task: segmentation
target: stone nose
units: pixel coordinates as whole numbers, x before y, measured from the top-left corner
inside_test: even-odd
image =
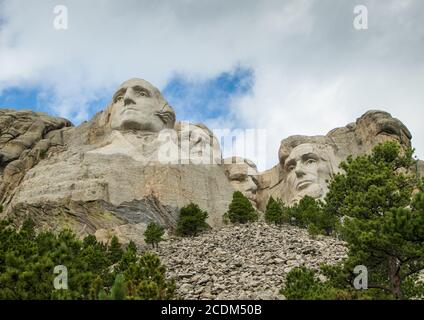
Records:
[[[135,104],[134,97],[134,91],[130,88],[126,90],[124,97],[124,104],[125,106],[133,104]]]
[[[250,176],[248,179],[248,183],[246,187],[246,190],[253,193],[256,193],[257,189],[258,188],[256,184]]]
[[[305,173],[302,166],[298,166],[295,170],[295,173],[298,178],[300,178],[304,176],[305,174]]]

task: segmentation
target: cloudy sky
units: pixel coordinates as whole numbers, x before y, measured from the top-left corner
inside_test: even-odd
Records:
[[[73,0],[49,1],[0,0],[0,107],[31,109],[65,117],[78,124],[105,107],[117,86],[127,78],[142,77],[160,88],[177,113],[177,119],[202,122],[213,128],[267,129],[266,163],[259,166],[263,170],[276,163],[278,146],[281,139],[293,134],[324,134],[331,129],[353,121],[369,109],[383,109],[400,119],[410,128],[418,155],[424,159],[424,27],[424,0],[269,0],[175,0],[161,1],[119,0]],[[68,30],[56,30],[53,23],[56,16],[53,11],[56,5],[65,5],[68,10]],[[365,5],[368,10],[368,30],[356,30],[353,26],[356,5]]]

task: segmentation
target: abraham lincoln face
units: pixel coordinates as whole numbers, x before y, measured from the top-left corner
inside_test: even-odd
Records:
[[[316,199],[321,198],[328,192],[328,182],[331,178],[334,172],[333,161],[334,163],[334,154],[331,148],[323,145],[307,143],[299,145],[292,149],[290,153],[284,161],[284,170],[286,174],[285,182],[287,190],[286,191],[287,203],[291,205],[298,201],[307,195]]]

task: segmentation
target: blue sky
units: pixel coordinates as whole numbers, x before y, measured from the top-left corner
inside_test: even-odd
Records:
[[[163,94],[178,115],[179,119],[194,122],[218,119],[225,116],[229,116],[231,110],[230,105],[233,99],[245,95],[250,94],[254,83],[254,72],[250,69],[241,67],[237,67],[229,72],[223,72],[212,78],[201,80],[197,80],[189,79],[183,75],[176,75],[171,78],[162,91]],[[27,109],[54,114],[47,106],[51,103],[48,97],[52,96],[53,92],[50,94],[44,90],[36,87],[28,88],[21,88],[17,87],[4,90],[0,95],[0,108]],[[104,96],[90,102],[87,107],[89,119],[97,112],[103,110],[109,102],[113,92],[104,92]],[[76,126],[81,123],[78,119],[71,119]]]
[[[247,68],[238,67],[231,71],[221,73],[214,77],[203,80],[190,80],[182,75],[177,75],[172,78],[164,88],[163,93],[170,104],[174,108],[180,119],[188,120],[192,122],[202,122],[206,119],[211,120],[218,119],[226,115],[229,115],[231,110],[230,105],[235,98],[251,93],[254,82],[254,74],[252,70]]]

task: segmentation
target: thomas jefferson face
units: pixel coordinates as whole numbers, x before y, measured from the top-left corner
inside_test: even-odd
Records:
[[[180,144],[183,158],[188,160],[194,164],[217,164],[221,162],[221,152],[218,140],[208,128],[200,124],[193,124],[186,122],[182,122],[178,124],[178,130],[180,134]]]
[[[322,197],[327,192],[327,180],[329,180],[332,174],[331,166],[328,160],[328,155],[325,155],[325,149],[322,149],[313,144],[306,143],[298,146],[293,149],[284,164],[284,168],[287,174],[286,179],[288,190],[291,195],[290,205],[291,204],[301,199],[306,195],[316,198]]]
[[[122,84],[113,96],[111,119],[111,125],[112,129],[121,130],[137,130],[153,132],[158,132],[165,128],[173,128],[175,120],[175,115],[172,109],[161,95],[158,89],[146,81],[141,79],[132,79]]]

